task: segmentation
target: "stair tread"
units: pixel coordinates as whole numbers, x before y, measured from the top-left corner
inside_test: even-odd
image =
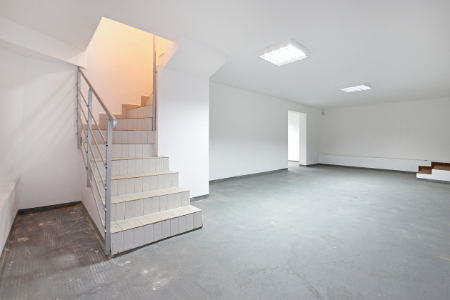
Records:
[[[128,110],[139,109],[139,108],[152,106],[152,104],[150,105],[143,105],[142,107],[142,105],[138,107],[128,109]]]
[[[124,120],[128,119],[132,120],[130,119],[141,119],[139,120],[144,119],[152,119],[152,117],[143,117],[139,118],[135,117],[137,118],[125,117],[127,118],[120,118],[120,120]]]
[[[166,156],[157,156],[159,157],[152,156],[154,157],[151,156],[147,157],[115,157],[111,159],[112,161],[127,160],[144,159],[148,159],[165,158],[169,158]],[[102,161],[102,159],[101,158],[97,158],[94,160],[98,161]]]
[[[149,142],[145,143],[121,143],[114,142],[110,143],[113,144],[130,145],[144,145],[155,144],[154,142],[150,143]],[[99,145],[105,145],[105,143],[96,143]],[[92,139],[92,143],[90,144],[94,144],[94,139]],[[84,141],[84,144],[88,143],[86,142],[88,141]]]
[[[111,222],[111,232],[112,234],[148,225],[175,218],[194,213],[202,211],[200,209],[191,205],[181,207],[160,212],[158,212],[141,216],[114,222]]]
[[[187,189],[180,187],[172,187],[172,188],[156,190],[152,191],[137,193],[124,195],[122,196],[112,197],[111,202],[113,204],[137,200],[140,199],[156,197],[183,192],[189,191],[189,189]]]
[[[134,132],[136,131],[141,132],[146,131],[144,132],[154,131],[156,130],[142,129],[137,130],[133,129],[113,129],[113,132],[121,131],[125,131],[127,132],[131,131]],[[101,129],[101,131],[105,131],[104,135],[105,133],[106,135],[106,129]],[[93,129],[93,131],[94,131],[99,129]]]
[[[450,171],[450,166],[442,165],[435,165],[433,169],[440,170]]]
[[[168,170],[170,171],[160,171],[144,173],[133,174],[121,175],[112,176],[111,179],[113,180],[128,179],[142,177],[150,176],[154,176],[166,174],[175,174],[179,172]],[[96,177],[97,182],[103,180],[99,177]]]
[[[113,131],[146,131],[146,132],[150,131],[154,131],[155,130],[151,130],[139,129],[138,130],[132,129],[113,129]],[[105,129],[100,129],[100,130],[101,131],[106,133],[107,130]],[[93,128],[92,131],[99,131],[99,130],[99,129]]]

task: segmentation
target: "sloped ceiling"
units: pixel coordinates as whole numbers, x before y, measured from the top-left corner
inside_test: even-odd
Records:
[[[74,0],[70,1],[52,0],[0,0],[0,15],[8,19],[33,29],[83,50],[87,47],[102,16],[160,36],[173,41],[182,36],[223,52],[227,54],[227,63],[212,76],[211,81],[270,95],[320,108],[328,108],[446,97],[450,96],[450,0],[384,0],[298,1],[230,0],[226,1],[204,0],[185,1],[181,0],[150,1],[146,0]],[[290,37],[310,50],[310,58],[280,67],[271,64],[257,57],[254,52]],[[359,81],[370,81],[374,87],[372,91],[357,93],[345,93],[337,89],[338,85]]]

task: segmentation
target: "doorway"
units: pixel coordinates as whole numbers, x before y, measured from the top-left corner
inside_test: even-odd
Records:
[[[288,111],[288,164],[307,165],[307,155],[306,120],[306,114],[304,113],[293,111]]]

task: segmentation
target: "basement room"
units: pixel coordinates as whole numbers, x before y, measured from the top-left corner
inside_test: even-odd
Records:
[[[200,299],[423,300],[450,300],[450,0],[344,1],[281,0],[277,1],[180,1],[0,0],[0,300],[83,299]]]

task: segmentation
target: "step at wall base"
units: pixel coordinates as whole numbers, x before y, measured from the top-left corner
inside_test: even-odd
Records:
[[[450,163],[438,162],[431,162],[431,166],[419,166],[419,171],[420,172],[416,173],[416,178],[420,179],[424,179],[440,181],[445,182],[450,182]]]

